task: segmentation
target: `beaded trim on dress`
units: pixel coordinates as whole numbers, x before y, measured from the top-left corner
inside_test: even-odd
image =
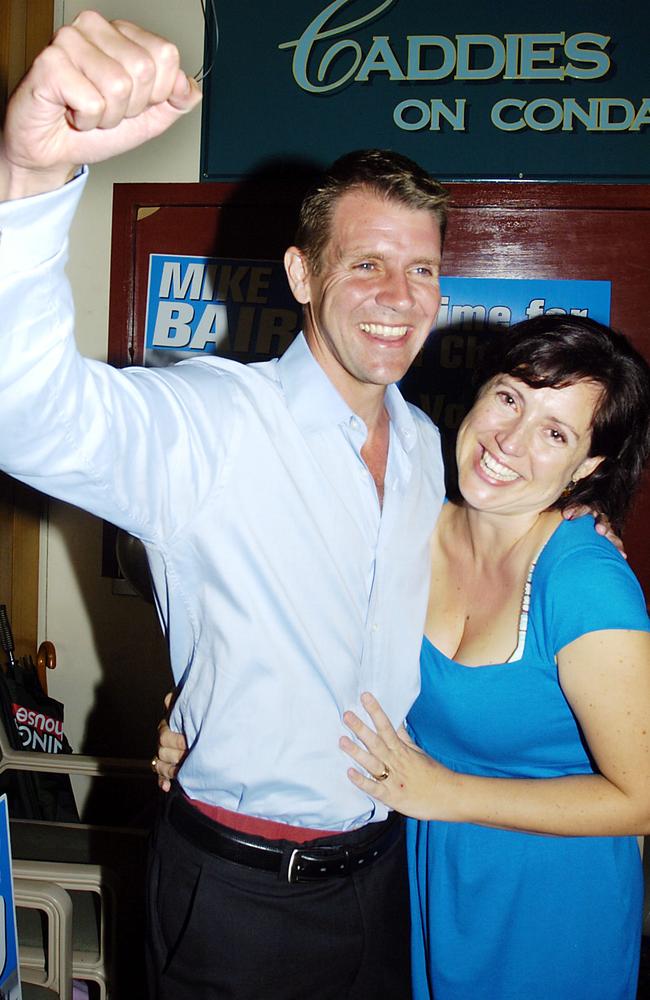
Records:
[[[537,563],[538,556],[531,564],[526,580],[523,593],[519,620],[518,637],[517,645],[514,651],[506,662],[510,663],[522,659],[528,626],[531,588],[534,570]]]

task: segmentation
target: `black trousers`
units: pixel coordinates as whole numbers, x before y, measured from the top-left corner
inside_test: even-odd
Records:
[[[408,892],[403,835],[369,867],[351,875],[310,883],[289,883],[276,874],[220,859],[190,843],[169,824],[169,800],[164,803],[152,841],[149,878],[148,967],[151,1000],[308,1000],[409,1000],[411,995]],[[360,843],[368,832],[362,830],[319,840],[319,844]]]

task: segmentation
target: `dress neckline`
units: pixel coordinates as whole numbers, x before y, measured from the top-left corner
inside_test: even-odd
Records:
[[[514,650],[506,660],[500,663],[474,664],[464,664],[441,651],[424,632],[423,638],[424,642],[449,663],[456,667],[462,668],[466,670],[478,670],[502,667],[508,667],[522,659],[524,652],[529,622],[529,612],[533,578],[536,567],[545,549],[565,522],[563,520],[555,528],[538,550],[529,567],[524,586],[518,622],[518,634],[517,643]]]

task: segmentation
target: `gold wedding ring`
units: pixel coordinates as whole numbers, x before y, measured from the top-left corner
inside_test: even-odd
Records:
[[[388,777],[390,772],[388,766],[389,765],[384,764],[383,769],[381,773],[377,775],[373,775],[374,780],[378,782],[385,781]]]

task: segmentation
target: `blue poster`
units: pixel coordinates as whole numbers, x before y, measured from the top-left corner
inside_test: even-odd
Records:
[[[214,354],[242,362],[262,361],[281,355],[301,327],[301,308],[292,298],[281,262],[162,254],[150,255],[145,338],[144,365],[161,368],[199,354]],[[472,375],[483,349],[485,328],[503,326],[548,313],[581,315],[608,324],[610,316],[611,285],[610,281],[442,277],[441,282],[441,304],[437,320],[423,351],[399,385],[405,397],[430,415],[441,430],[453,432],[461,423],[471,393]]]
[[[441,279],[442,300],[436,323],[423,351],[400,384],[404,396],[427,413],[443,433],[455,431],[464,417],[473,395],[473,371],[479,362],[485,342],[484,330],[489,326],[506,328],[517,322],[547,313],[585,316],[608,325],[610,317],[611,283],[607,281],[529,279],[499,279],[449,277]]]
[[[281,355],[301,327],[301,309],[291,295],[281,261],[220,258],[163,254],[151,254],[147,298],[144,361],[149,367],[163,367],[199,354],[215,354],[243,362],[266,360]],[[526,318],[551,312],[589,316],[605,323],[609,322],[611,285],[606,281],[592,281],[442,277],[441,282],[441,304],[434,330],[452,327],[474,332],[488,325],[510,325]],[[442,357],[441,364],[445,367],[459,367],[454,361]]]
[[[153,367],[162,367],[198,354],[215,354],[244,362],[263,360],[281,355],[300,329],[301,311],[289,290],[282,262],[276,261],[198,257],[185,255],[151,254],[150,258],[147,303],[144,364]]]
[[[0,798],[0,1000],[21,1000],[21,992],[18,965],[17,938],[12,873],[7,797],[3,794]]]
[[[610,316],[611,283],[607,281],[528,279],[506,279],[443,277],[441,281],[442,300],[435,327],[439,328],[448,326],[475,329],[488,325],[508,326],[526,319],[545,314],[569,314],[586,316],[608,325]]]

